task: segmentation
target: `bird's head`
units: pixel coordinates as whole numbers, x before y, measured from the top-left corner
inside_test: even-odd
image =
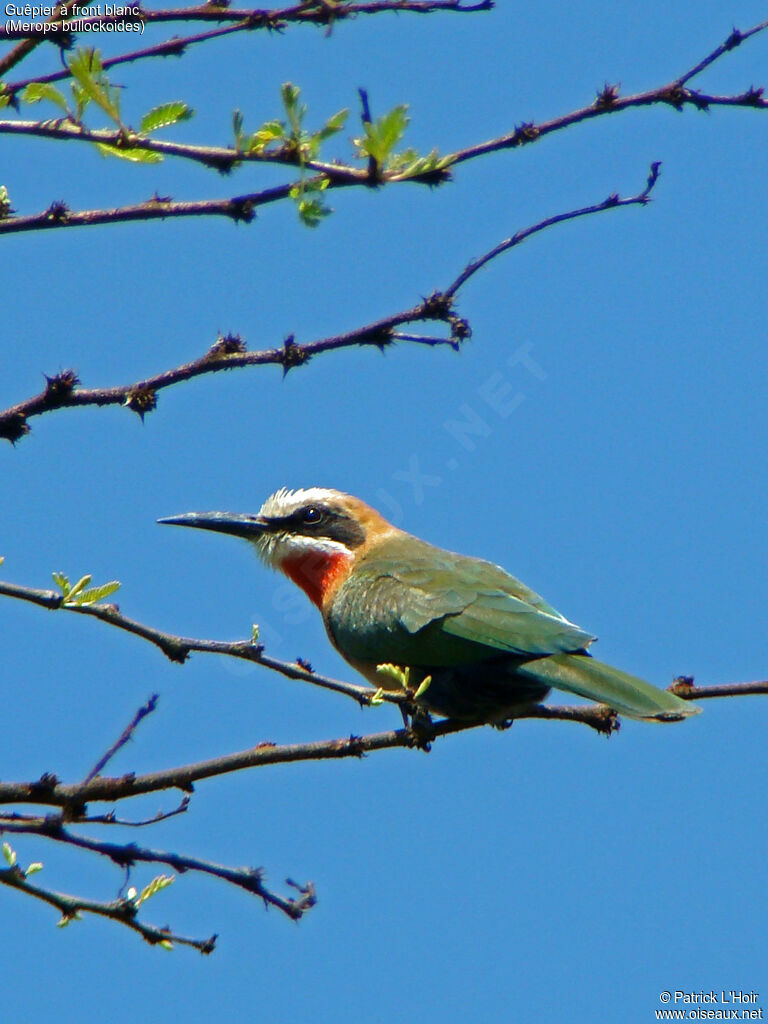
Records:
[[[300,490],[280,489],[266,500],[257,514],[237,514],[222,512],[191,513],[160,519],[160,523],[193,527],[231,534],[249,540],[266,563],[282,571],[306,592],[312,601],[319,606],[349,573],[358,557],[380,538],[396,530],[378,512],[355,497],[335,490],[314,487]]]

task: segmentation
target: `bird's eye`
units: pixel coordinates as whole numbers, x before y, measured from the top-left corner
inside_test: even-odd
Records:
[[[323,514],[321,510],[314,506],[310,506],[302,511],[302,522],[307,525],[314,525],[320,523],[323,518]]]

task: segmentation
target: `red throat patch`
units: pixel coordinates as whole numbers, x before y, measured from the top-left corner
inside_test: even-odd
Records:
[[[321,609],[324,597],[345,576],[352,559],[350,555],[337,552],[329,552],[314,550],[302,555],[287,559],[280,566],[281,570],[298,586],[302,589],[316,606]]]

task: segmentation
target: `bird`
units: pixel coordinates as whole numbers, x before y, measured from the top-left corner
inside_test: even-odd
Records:
[[[518,579],[491,562],[443,550],[396,527],[361,499],[340,491],[318,487],[291,490],[283,487],[265,500],[258,513],[196,512],[161,518],[157,522],[229,534],[250,541],[263,561],[297,584],[320,611],[330,641],[343,658],[369,682],[384,691],[402,688],[405,680],[421,712],[472,723],[503,724],[525,708],[542,701],[553,688],[604,704],[620,715],[647,721],[679,721],[701,710],[676,695],[593,658],[588,649],[597,638],[573,623]]]

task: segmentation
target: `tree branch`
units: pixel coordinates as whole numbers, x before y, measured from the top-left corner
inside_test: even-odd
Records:
[[[454,300],[461,287],[479,270],[505,252],[519,245],[528,238],[557,224],[618,208],[647,204],[658,177],[659,163],[653,163],[645,189],[635,196],[622,198],[615,194],[596,204],[552,216],[518,232],[466,266],[444,291],[436,291],[417,305],[342,334],[300,344],[290,335],[281,348],[248,352],[240,336],[223,336],[199,359],[128,385],[94,389],[82,388],[74,371],[68,370],[49,378],[43,392],[0,412],[0,436],[14,444],[29,432],[28,420],[34,416],[69,407],[118,405],[131,409],[142,417],[156,407],[157,392],[198,376],[239,367],[268,364],[281,366],[284,372],[304,364],[318,354],[353,347],[375,346],[381,350],[405,340],[431,346],[448,345],[455,349],[472,334],[469,323],[455,313]],[[396,332],[399,327],[423,322],[443,323],[450,333],[444,338]],[[40,602],[51,608],[58,595],[50,595]]]
[[[0,868],[0,883],[19,890],[56,908],[62,915],[60,924],[66,924],[78,918],[80,913],[87,913],[111,919],[137,932],[151,945],[163,944],[167,947],[174,944],[190,946],[205,954],[212,953],[217,938],[215,934],[204,940],[193,939],[174,933],[170,930],[149,925],[137,919],[134,901],[127,899],[119,899],[109,902],[100,902],[45,889],[30,883],[19,867]]]
[[[265,654],[263,645],[250,641],[220,641],[189,638],[165,632],[138,622],[123,615],[115,604],[92,604],[84,605],[68,604],[63,595],[51,590],[40,590],[7,583],[0,583],[0,595],[23,600],[51,610],[62,610],[95,618],[108,624],[142,638],[157,647],[173,662],[184,663],[192,651],[228,656],[258,664],[291,679],[310,683],[319,687],[351,697],[362,706],[369,706],[376,691],[369,686],[344,682],[320,675],[296,663],[288,663]],[[404,703],[408,698],[394,693],[382,695],[382,699],[399,704]],[[115,751],[110,748],[109,757],[120,748],[116,744]],[[139,723],[134,720],[129,729]],[[104,766],[100,763],[98,769]]]
[[[128,869],[138,863],[165,864],[180,873],[191,872],[210,875],[242,889],[260,898],[266,905],[275,907],[292,919],[299,920],[316,902],[314,888],[310,883],[303,888],[303,896],[297,899],[282,897],[264,886],[262,869],[246,868],[232,868],[190,856],[140,847],[132,843],[124,844],[106,842],[77,835],[63,826],[59,816],[28,822],[5,822],[0,825],[0,831],[5,833],[33,835],[104,856],[120,867]]]
[[[357,758],[378,750],[403,748],[429,750],[432,742],[437,738],[481,727],[482,724],[445,719],[435,722],[360,736],[283,745],[263,742],[252,748],[193,763],[141,775],[129,774],[118,777],[97,777],[86,783],[63,784],[55,776],[45,775],[35,782],[0,782],[0,804],[19,803],[80,809],[90,802],[113,802],[149,793],[175,789],[190,792],[199,781],[252,768],[277,764]],[[559,720],[585,725],[602,734],[609,735],[618,730],[618,719],[614,712],[602,705],[547,706],[534,705],[519,711],[511,721],[527,719]],[[698,687],[687,681],[683,684],[676,682],[671,689],[684,700],[696,700],[768,694],[768,680]]]
[[[5,26],[0,28],[0,40],[25,40],[37,45],[44,39],[54,43],[64,37],[68,41],[85,32],[92,33],[102,26],[131,22],[147,26],[168,23],[227,23],[230,31],[282,31],[291,24],[308,24],[324,27],[360,16],[393,13],[433,14],[438,13],[476,13],[492,10],[493,0],[480,0],[476,3],[463,3],[459,0],[372,0],[365,2],[350,0],[336,0],[331,4],[318,0],[310,1],[272,10],[229,8],[222,4],[206,3],[196,6],[154,10],[142,8],[140,14],[77,14],[72,17],[61,18],[61,3],[54,15],[31,31]],[[0,73],[4,73],[22,59],[7,60],[7,67],[0,61]],[[43,25],[49,26],[44,32]]]
[[[97,762],[84,781],[88,782],[99,774],[106,765],[116,754],[119,750],[129,742],[141,721],[155,710],[158,698],[158,694],[153,694],[146,703],[139,708],[129,724],[117,739]]]
[[[735,28],[727,40],[679,78],[658,88],[621,98],[617,86],[605,85],[591,105],[542,123],[522,122],[512,132],[451,153],[441,159],[440,172],[417,175],[400,169],[376,168],[376,185],[409,182],[433,185],[446,179],[450,167],[499,151],[517,148],[583,121],[633,108],[663,104],[681,111],[688,105],[704,112],[713,106],[731,106],[768,109],[763,89],[753,87],[740,94],[721,96],[685,88],[689,81],[742,42],[766,30],[767,20],[742,33]],[[33,135],[57,140],[104,144],[126,150],[140,150],[190,160],[226,173],[240,163],[253,162],[305,167],[321,176],[310,181],[311,185],[328,178],[328,188],[371,184],[370,162],[366,169],[336,162],[304,160],[294,146],[284,146],[271,150],[245,153],[234,147],[199,146],[143,137],[124,129],[89,129],[80,124],[64,119],[56,121],[0,121],[0,134]],[[142,204],[108,210],[69,211],[63,203],[55,203],[41,214],[0,219],[0,233],[184,216],[224,215],[236,220],[250,220],[256,207],[286,198],[296,183],[292,183],[228,200],[205,200],[178,202],[156,198]],[[67,70],[49,76],[8,84],[4,89],[13,96],[33,81],[51,82],[68,76]],[[195,9],[211,20],[245,16],[249,14],[207,6]],[[137,60],[147,51],[137,51],[118,60]],[[471,8],[452,5],[451,10],[487,9],[482,5]],[[172,42],[178,52],[179,40],[161,45],[163,54]],[[298,13],[312,13],[313,9],[301,4]],[[105,68],[118,61],[104,61]],[[176,12],[155,12],[164,15]],[[266,16],[269,12],[254,12]]]

